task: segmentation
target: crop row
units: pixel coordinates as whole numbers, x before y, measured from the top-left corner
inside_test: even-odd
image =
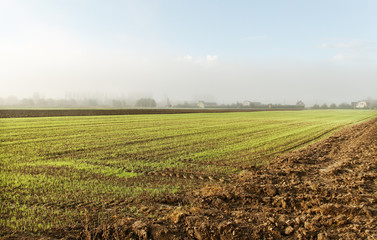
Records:
[[[136,214],[133,204],[119,204],[137,200],[145,203],[159,197],[206,184],[207,181],[227,179],[233,174],[251,166],[267,163],[275,155],[301,147],[311,142],[327,136],[340,128],[377,116],[375,111],[306,111],[292,112],[277,112],[225,113],[170,115],[91,116],[83,117],[19,118],[0,119],[0,139],[1,143],[0,162],[0,228],[33,232],[80,223],[88,212],[95,212],[99,222],[108,217]]]

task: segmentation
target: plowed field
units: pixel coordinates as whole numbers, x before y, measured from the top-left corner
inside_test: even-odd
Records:
[[[148,210],[160,214],[165,217],[158,220],[128,218],[115,220],[113,224],[92,229],[79,236],[83,238],[89,236],[101,238],[130,237],[145,239],[377,239],[377,118],[366,123],[348,128],[325,140],[273,160],[269,166],[256,168],[242,172],[227,185],[210,184],[198,190],[188,192],[179,196],[171,197]]]
[[[166,214],[167,218],[162,221],[138,221],[133,223],[125,224],[119,221],[109,229],[121,228],[125,232],[132,232],[141,238],[147,235],[155,239],[377,239],[377,119],[345,129],[331,137],[320,142],[273,160],[269,166],[241,172],[229,185],[221,186],[214,184],[209,185],[199,190],[187,193],[174,200],[182,203],[182,206],[174,207]]]

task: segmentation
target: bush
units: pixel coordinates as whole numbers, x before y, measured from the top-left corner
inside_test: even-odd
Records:
[[[150,98],[142,98],[137,101],[135,106],[137,107],[141,107],[152,108],[156,107],[157,105],[155,100]]]

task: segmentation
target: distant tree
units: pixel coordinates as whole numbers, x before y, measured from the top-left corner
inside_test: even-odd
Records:
[[[241,108],[242,107],[242,103],[241,103],[237,101],[236,106],[238,107],[236,108]]]
[[[86,99],[85,101],[85,105],[87,105],[89,107],[97,107],[99,105],[97,99],[91,98],[90,99]],[[66,104],[66,102],[63,103]]]
[[[15,105],[19,104],[19,99],[15,96],[10,96],[6,99],[7,105]]]
[[[64,107],[66,108],[73,107],[70,102],[69,100],[63,99],[59,99],[55,101],[57,107]],[[94,106],[96,105],[91,105],[87,104],[89,105],[85,105],[89,107],[90,106]]]
[[[126,107],[126,102],[123,100],[119,100],[113,99],[112,102],[112,107],[117,108],[122,108]]]
[[[171,108],[172,106],[171,102],[170,102],[169,98],[166,99],[167,103],[166,106],[167,108]]]
[[[137,101],[135,106],[138,107],[142,107],[153,108],[157,106],[156,101],[154,99],[148,98],[142,98]]]
[[[45,106],[48,107],[56,107],[56,101],[54,99],[50,98],[49,98],[45,100]]]
[[[314,109],[319,109],[321,107],[317,104],[315,104],[311,107]]]
[[[333,103],[328,107],[331,109],[336,109],[337,107],[335,103]]]
[[[25,98],[21,100],[20,105],[24,107],[34,107],[34,103],[33,99],[27,98]]]
[[[343,103],[339,104],[338,108],[341,109],[352,109],[352,106],[350,104],[346,103]]]
[[[323,104],[319,107],[322,109],[328,109],[328,107],[326,103]]]

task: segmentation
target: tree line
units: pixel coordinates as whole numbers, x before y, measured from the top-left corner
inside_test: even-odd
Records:
[[[5,107],[10,108],[14,107],[19,108],[115,108],[119,109],[126,108],[154,108],[158,107],[163,108],[241,108],[264,109],[288,109],[305,108],[305,106],[306,105],[267,104],[263,104],[259,102],[251,102],[247,101],[228,104],[218,104],[214,102],[206,102],[202,101],[194,102],[185,101],[179,103],[173,104],[167,99],[161,102],[157,103],[155,99],[151,98],[140,98],[136,100],[128,99],[98,99],[94,98],[72,99],[64,99],[42,98],[38,96],[27,98],[18,99],[17,97],[11,96],[6,98],[0,98],[0,107]],[[307,108],[316,109],[352,109],[356,108],[357,101],[352,103],[342,103],[338,105],[334,103],[327,105],[326,103],[319,105],[319,103]],[[368,99],[367,101],[368,105],[367,109],[376,109],[377,105],[377,101]]]

